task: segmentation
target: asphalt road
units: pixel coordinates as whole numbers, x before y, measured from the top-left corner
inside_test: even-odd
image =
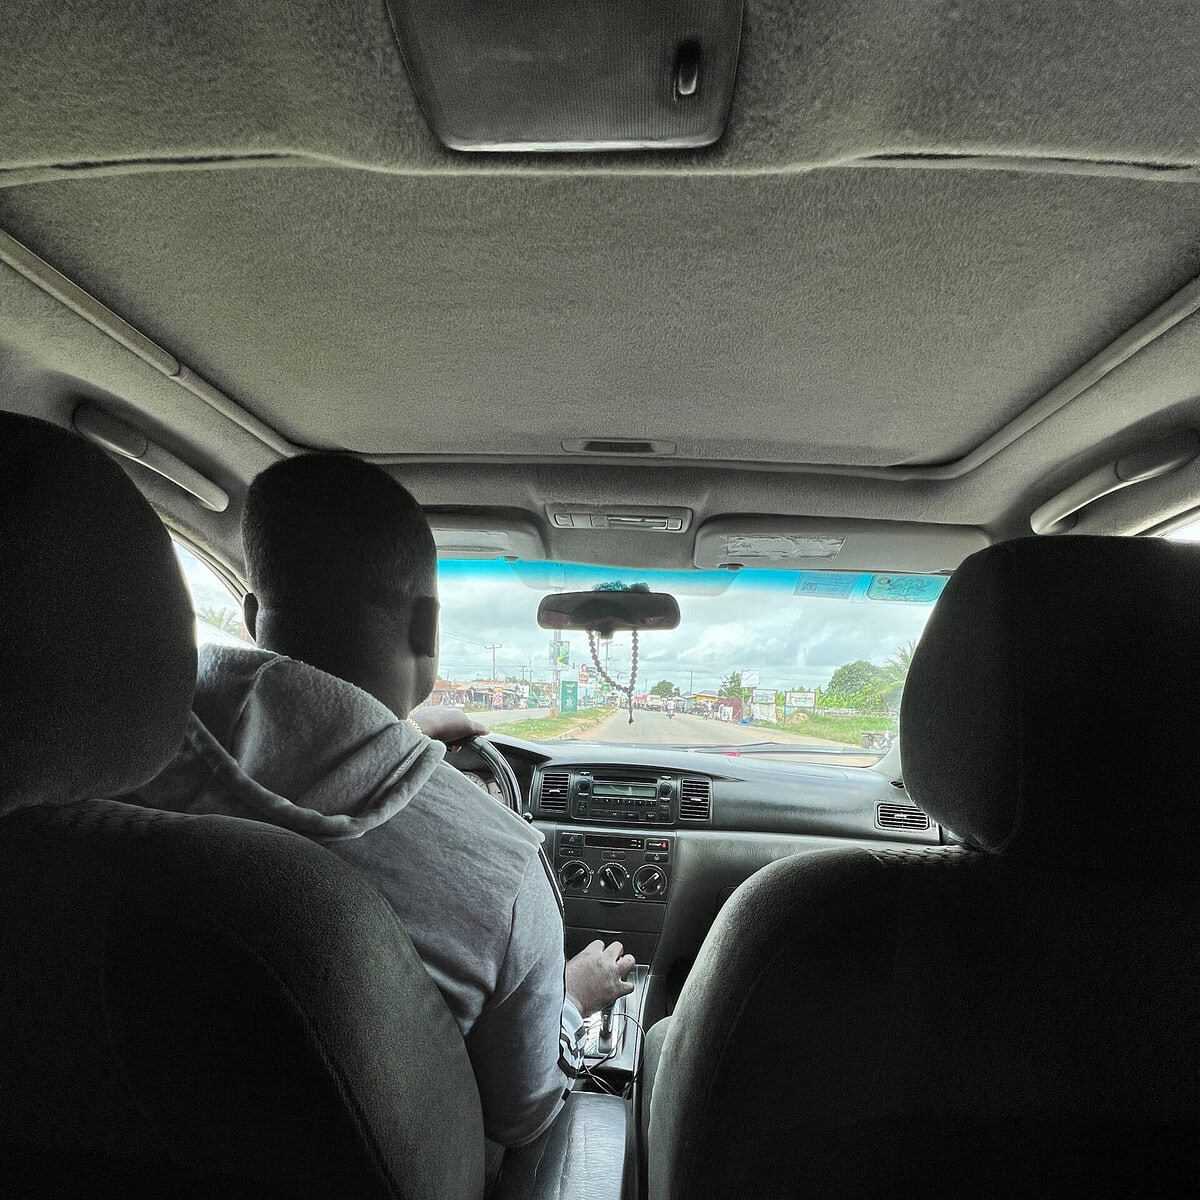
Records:
[[[680,714],[668,718],[665,713],[635,709],[633,725],[629,724],[627,711],[620,712],[583,736],[590,742],[695,745],[740,745],[768,742],[830,750],[832,754],[825,760],[848,766],[864,766],[878,760],[879,755],[868,752],[845,754],[845,744],[808,736],[718,721],[694,715]],[[809,755],[779,755],[789,761],[823,761],[817,754]]]
[[[550,710],[546,708],[525,708],[527,709],[494,710],[475,712],[471,715],[490,729],[497,728],[513,722],[544,718],[550,716]]]

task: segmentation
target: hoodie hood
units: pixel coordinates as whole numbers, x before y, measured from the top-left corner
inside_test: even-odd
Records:
[[[356,838],[387,821],[408,804],[442,760],[445,750],[361,689],[300,662],[259,649],[210,645],[200,649],[194,708],[180,753],[158,778],[141,790],[142,796],[159,808],[229,815],[258,820],[321,840]]]

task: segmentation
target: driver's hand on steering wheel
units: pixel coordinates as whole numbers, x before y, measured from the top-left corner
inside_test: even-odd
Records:
[[[459,709],[440,705],[417,709],[411,712],[410,717],[426,736],[446,744],[464,741],[473,737],[486,735],[489,731],[485,726]]]
[[[607,1007],[617,999],[634,991],[634,984],[626,979],[636,964],[634,957],[624,953],[621,943],[615,942],[606,947],[602,941],[596,940],[565,964],[566,993],[584,1018]]]

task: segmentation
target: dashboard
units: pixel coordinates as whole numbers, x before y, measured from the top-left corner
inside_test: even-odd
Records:
[[[596,938],[621,941],[653,977],[684,976],[724,902],[744,880],[770,862],[793,854],[850,846],[936,845],[946,840],[941,829],[909,801],[900,781],[877,769],[830,766],[747,753],[733,755],[648,746],[627,746],[574,742],[534,744],[500,734],[490,739],[512,765],[522,788],[525,815],[544,834],[546,851],[563,896],[568,956]],[[450,760],[487,782],[491,774],[482,762]]]

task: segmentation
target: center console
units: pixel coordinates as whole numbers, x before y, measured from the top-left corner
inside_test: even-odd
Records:
[[[702,828],[710,822],[712,780],[700,773],[632,766],[585,763],[547,767],[536,772],[531,787],[531,816],[554,826],[547,830],[548,849],[564,901],[568,956],[594,940],[618,941],[642,964],[650,963],[660,935],[671,894],[678,828],[686,826]]]
[[[608,901],[635,900],[657,903],[665,902],[669,891],[673,838],[665,834],[634,834],[558,829],[555,834],[554,860],[564,897],[586,896]]]
[[[640,964],[649,964],[663,926],[666,903],[670,894],[674,837],[669,834],[639,833],[561,828],[554,832],[553,862],[563,895],[568,957],[596,938],[608,941],[619,940]]]

